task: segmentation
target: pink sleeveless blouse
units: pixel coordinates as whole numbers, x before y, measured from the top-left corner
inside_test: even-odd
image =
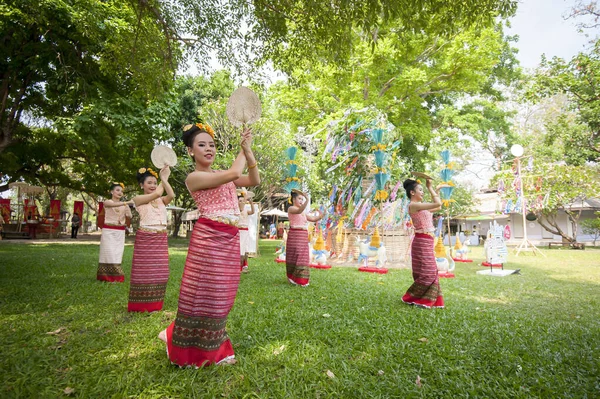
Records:
[[[422,210],[410,215],[416,232],[431,232],[435,231],[433,224],[433,214],[428,210]]]
[[[190,193],[192,196],[198,208],[200,217],[210,219],[229,224],[238,225],[240,216],[240,213],[235,184],[232,181],[214,188],[210,188],[196,191]]]
[[[303,213],[298,214],[288,213],[288,216],[290,224],[290,228],[305,229],[307,229],[308,224],[307,219],[305,214]]]

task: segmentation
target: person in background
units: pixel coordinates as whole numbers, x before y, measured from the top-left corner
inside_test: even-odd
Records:
[[[248,272],[248,257],[250,236],[248,231],[249,215],[253,215],[255,213],[253,204],[250,200],[250,210],[246,209],[247,200],[249,195],[245,189],[238,189],[237,192],[240,211],[239,227],[240,233],[240,257],[241,271],[245,273]]]
[[[97,280],[109,282],[124,282],[124,273],[121,265],[124,250],[125,238],[126,221],[131,219],[132,215],[129,205],[133,205],[133,201],[127,202],[120,201],[123,197],[124,183],[112,183],[110,187],[111,199],[104,202],[104,223],[102,228],[102,232],[99,253],[99,263],[97,271]]]
[[[286,245],[286,271],[288,280],[291,284],[305,287],[309,285],[310,273],[310,261],[308,231],[308,221],[315,222],[319,221],[323,216],[323,212],[316,210],[319,216],[307,215],[304,211],[308,203],[308,196],[301,191],[293,189],[291,193],[290,200],[292,204],[288,209],[288,216],[290,224]]]
[[[76,239],[81,222],[81,219],[78,213],[74,213],[71,219],[71,225],[72,229],[71,236],[72,239]]]
[[[152,168],[142,168],[138,170],[137,179],[144,194],[136,196],[132,199],[140,218],[140,226],[137,230],[134,246],[128,306],[128,312],[150,312],[162,310],[169,274],[169,259],[167,235],[167,213],[166,206],[171,202],[175,195],[171,186],[168,181],[170,174],[170,168],[166,166],[160,170],[161,183],[157,184],[159,176]]]

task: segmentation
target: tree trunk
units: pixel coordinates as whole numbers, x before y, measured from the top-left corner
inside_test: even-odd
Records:
[[[175,212],[174,224],[174,228],[172,236],[173,238],[177,238],[179,233],[182,221],[182,216],[184,212]]]
[[[563,239],[570,243],[574,242],[573,238],[562,231],[556,222],[555,217],[551,216],[539,215],[538,218],[538,222],[543,228],[551,233],[556,235],[560,235]],[[544,221],[545,218],[547,222],[547,225]]]

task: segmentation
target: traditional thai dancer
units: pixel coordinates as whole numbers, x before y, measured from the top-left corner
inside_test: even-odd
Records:
[[[410,201],[408,208],[415,230],[415,236],[412,242],[411,250],[413,282],[401,300],[408,304],[429,308],[433,307],[444,308],[444,302],[440,286],[434,250],[434,239],[433,212],[441,209],[442,202],[439,196],[432,187],[430,178],[426,180],[426,186],[433,199],[432,203],[423,203],[424,190],[419,180],[407,179],[402,183]]]
[[[252,138],[250,130],[245,130],[242,134],[241,150],[228,170],[212,170],[216,152],[213,129],[207,124],[198,123],[187,127],[182,137],[189,154],[195,162],[195,170],[186,178],[186,184],[197,205],[200,217],[195,224],[190,243],[182,279],[177,315],[175,321],[165,330],[159,334],[159,338],[166,342],[168,358],[176,365],[199,367],[212,364],[230,364],[235,362],[233,347],[226,331],[227,318],[235,299],[240,279],[240,237],[238,227],[240,212],[235,187],[254,186],[260,183],[259,171],[251,146]],[[242,174],[247,161],[248,175]]]
[[[238,189],[237,191],[240,214],[239,224],[240,236],[240,264],[242,272],[248,272],[248,252],[250,252],[249,243],[250,245],[250,237],[248,228],[249,220],[249,216],[255,213],[253,204],[250,200],[250,210],[246,210],[246,203],[252,193],[248,193],[246,190]]]
[[[288,216],[290,224],[286,245],[286,270],[288,281],[293,284],[305,287],[309,285],[310,273],[310,261],[308,231],[308,221],[315,222],[319,221],[324,215],[320,210],[316,210],[318,216],[303,213],[308,203],[308,196],[301,191],[294,189],[291,192],[290,200],[292,204],[288,209]]]
[[[169,260],[167,236],[167,212],[166,207],[174,197],[174,192],[168,181],[170,174],[170,167],[166,166],[160,170],[161,183],[158,184],[158,174],[150,168],[140,168],[137,177],[144,194],[137,196],[132,199],[140,218],[140,225],[136,232],[133,256],[129,296],[128,311],[133,312],[158,311],[162,309],[169,275]]]
[[[122,260],[124,249],[126,227],[131,220],[132,216],[129,205],[134,203],[120,201],[123,196],[124,183],[112,183],[110,187],[111,199],[104,202],[104,223],[102,227],[102,231],[99,255],[99,264],[97,272],[97,280],[109,282],[124,282],[124,273],[122,267]]]

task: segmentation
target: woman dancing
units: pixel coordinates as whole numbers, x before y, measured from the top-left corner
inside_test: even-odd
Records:
[[[247,191],[238,189],[237,191],[240,214],[239,224],[240,236],[240,256],[241,272],[248,273],[248,253],[250,238],[248,227],[249,223],[249,216],[255,213],[253,204],[250,200],[250,210],[245,209],[248,202],[247,196],[251,198]]]
[[[433,216],[432,212],[441,209],[442,201],[431,185],[431,179],[426,179],[426,186],[433,199],[432,203],[423,203],[424,189],[418,180],[406,179],[403,184],[410,202],[408,208],[415,230],[415,236],[412,242],[411,250],[413,282],[401,300],[405,303],[427,308],[435,307],[440,308],[445,307],[440,285],[434,251],[434,235]]]
[[[195,162],[195,170],[188,175],[186,184],[198,208],[200,217],[195,224],[191,239],[182,279],[176,320],[167,328],[159,334],[159,338],[166,342],[168,358],[176,365],[201,367],[212,364],[230,364],[235,362],[233,347],[226,331],[227,318],[235,299],[240,279],[240,237],[238,227],[240,212],[235,187],[244,186],[254,186],[260,183],[259,171],[251,146],[252,138],[250,130],[245,130],[242,134],[241,150],[228,170],[212,170],[216,152],[213,129],[207,124],[198,123],[188,128],[182,136],[188,152]],[[242,174],[247,161],[248,175]]]
[[[122,202],[123,193],[124,187],[124,183],[112,183],[110,187],[111,199],[104,202],[104,223],[102,227],[102,231],[99,254],[99,264],[97,272],[97,280],[109,282],[124,282],[124,273],[121,265],[124,249],[126,223],[131,220],[132,216],[129,206],[131,202]]]
[[[160,170],[161,183],[158,185],[158,174],[150,168],[141,168],[138,172],[137,177],[144,194],[137,196],[132,199],[140,218],[140,225],[136,232],[132,266],[128,308],[129,312],[150,312],[162,310],[169,273],[169,266],[167,234],[167,212],[166,207],[174,197],[174,193],[168,181],[170,174],[170,167],[166,166]],[[167,195],[162,196],[165,191]]]
[[[308,234],[308,221],[317,222],[323,217],[323,213],[317,209],[318,216],[303,213],[308,203],[308,196],[301,191],[292,189],[290,201],[293,203],[288,209],[288,216],[290,224],[286,245],[286,271],[289,282],[294,285],[299,285],[305,287],[309,285],[310,273],[310,260]]]

